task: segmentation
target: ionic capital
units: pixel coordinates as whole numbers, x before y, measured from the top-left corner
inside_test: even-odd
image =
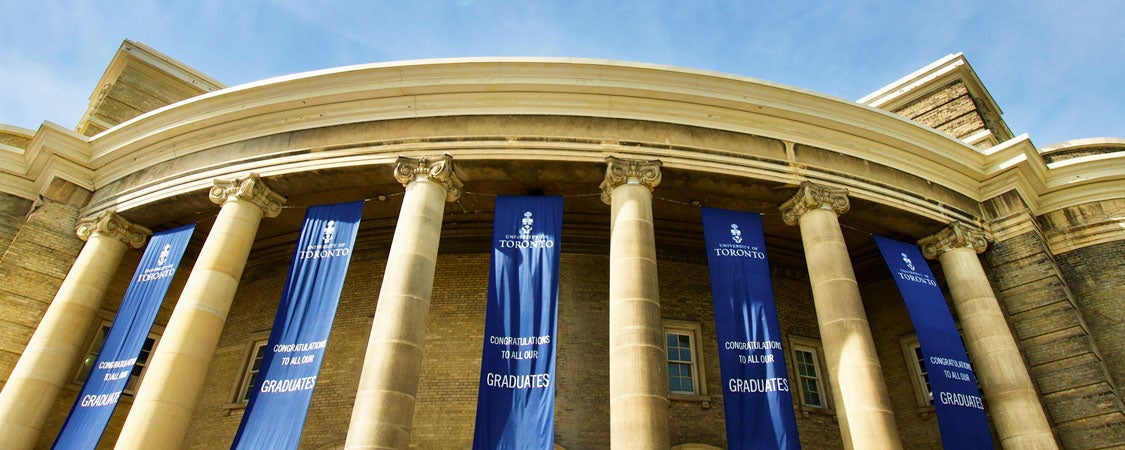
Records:
[[[637,184],[645,186],[651,191],[660,184],[662,162],[658,160],[623,159],[610,156],[605,159],[607,166],[605,177],[600,186],[602,201],[607,204],[611,204],[613,188],[627,184]]]
[[[971,248],[977,253],[983,253],[992,239],[985,231],[975,228],[961,222],[953,222],[939,232],[917,241],[926,259],[935,259],[943,253],[958,248]]]
[[[114,209],[107,209],[98,215],[81,219],[78,223],[75,230],[78,237],[87,242],[92,235],[97,234],[113,238],[122,242],[133,248],[141,248],[151,233],[149,229],[132,223],[116,213]]]
[[[399,157],[396,162],[394,173],[394,178],[405,186],[414,181],[425,179],[440,184],[445,188],[447,201],[452,202],[457,200],[461,196],[463,184],[455,171],[451,156],[446,155],[436,159]]]
[[[228,201],[237,200],[249,202],[260,208],[264,216],[269,218],[278,217],[287,199],[268,188],[257,173],[250,173],[247,177],[230,179],[215,179],[214,184],[209,193],[209,197],[212,202],[221,205]]]
[[[850,210],[850,203],[847,189],[830,187],[816,184],[807,181],[802,183],[796,194],[780,206],[783,222],[790,226],[797,225],[800,217],[808,211],[819,209],[833,210],[838,216]]]

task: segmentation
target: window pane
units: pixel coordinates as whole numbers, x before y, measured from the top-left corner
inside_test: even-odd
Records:
[[[252,359],[244,377],[245,380],[244,389],[239,399],[244,402],[248,401],[252,392],[257,388],[257,377],[263,360],[266,347],[265,342],[261,342],[255,345],[253,360]]]
[[[246,389],[241,399],[243,401],[249,401],[250,396],[252,392],[256,389],[256,382],[257,374],[256,372],[249,375],[249,381]]]
[[[668,363],[669,375],[669,388],[671,392],[680,393],[694,393],[691,367],[690,364],[672,363]]]
[[[690,368],[679,364],[674,365],[675,376],[670,376],[671,387],[677,392],[692,392],[692,383],[690,375]]]
[[[796,358],[796,367],[800,381],[803,404],[812,407],[825,407],[821,391],[817,360],[815,353],[807,350],[795,349],[794,353]]]
[[[89,375],[104,344],[104,342],[109,330],[109,325],[102,325],[97,332],[94,340],[90,346],[86,355],[82,363],[79,373],[76,378],[76,382],[84,383]]]
[[[694,363],[695,364],[692,333],[666,332],[666,338],[668,365],[669,387],[670,393],[693,394],[697,393],[696,388]]]
[[[925,359],[921,351],[920,345],[913,347],[917,366],[922,382],[927,394],[930,405],[933,401],[933,394],[925,363]]]
[[[254,360],[252,364],[252,372],[257,373],[260,369],[260,367],[264,357],[265,346],[259,346],[256,348],[256,352]]]
[[[817,384],[816,384],[815,380],[802,379],[802,385],[804,404],[808,406],[819,407],[823,406]]]
[[[155,338],[149,335],[146,339],[138,356],[129,379],[124,390],[127,393],[135,392],[152,351],[155,344]]]
[[[667,340],[668,360],[688,363],[692,362],[692,356],[691,341],[689,336],[672,333],[667,333]]]
[[[80,367],[79,372],[75,378],[75,382],[85,383],[103,347],[110,330],[110,324],[104,322],[99,328]],[[150,334],[145,340],[125,387],[123,393],[127,395],[132,395],[136,389],[156,342],[156,335]]]

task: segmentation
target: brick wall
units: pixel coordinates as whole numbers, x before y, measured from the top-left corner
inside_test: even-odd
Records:
[[[1125,310],[1125,270],[1125,241],[1117,241],[1077,249],[1057,256],[1063,275],[1075,298],[1078,306],[1118,389],[1118,395],[1122,396],[1121,383],[1125,381]],[[1124,443],[1125,436],[1119,436]]]
[[[592,448],[607,448],[609,441],[609,363],[608,322],[609,318],[608,297],[608,277],[598,275],[608,273],[608,258],[603,256],[563,254],[560,263],[560,273],[558,343],[556,361],[556,420],[555,440],[557,444],[569,449]]]
[[[472,443],[488,274],[488,254],[443,254],[438,261],[411,446],[419,448],[468,448]],[[608,259],[605,255],[567,254],[561,259],[556,415],[556,443],[568,449],[609,448],[608,344]],[[213,448],[229,446],[244,410],[233,399],[253,338],[267,336],[280,296],[289,260],[287,252],[275,250],[253,252],[218,345],[184,448]],[[300,445],[312,449],[344,442],[385,262],[385,247],[355,252]],[[659,262],[663,318],[698,323],[702,334],[698,343],[708,394],[700,398],[678,398],[671,401],[672,444],[697,443],[726,447],[721,380],[707,267],[701,259]],[[862,289],[901,436],[908,447],[924,447],[936,441],[937,432],[935,416],[916,406],[906,363],[899,348],[899,339],[914,332],[891,282],[884,280]],[[773,279],[780,323],[787,351],[790,337],[820,338],[808,280],[803,271],[775,268]],[[807,449],[841,449],[838,425],[833,412],[796,407],[801,445]],[[108,292],[103,316],[110,318],[118,306],[142,252],[128,251]],[[157,330],[166,324],[204,235],[199,233],[174,281],[156,321]],[[70,383],[60,396],[39,443],[42,448],[50,445],[80,387]],[[132,398],[124,396],[98,448],[111,448],[126,417]],[[791,353],[785,354],[789,371],[794,374]],[[45,220],[50,207],[41,212]]]
[[[83,244],[73,231],[78,218],[78,206],[44,199],[31,213],[10,242],[0,262],[0,312],[0,380],[6,380],[27,343],[74,261]]]
[[[894,113],[921,123],[946,133],[958,139],[962,139],[987,128],[966,86],[960,81],[956,81],[931,93],[894,110]]]
[[[995,243],[985,256],[990,275],[1064,446],[1077,449],[1121,440],[1119,415],[1106,395],[1113,395],[1091,338],[1113,323],[1091,325],[1088,333],[1079,321],[1088,307],[1112,310],[1121,277],[1110,277],[1111,284],[1090,284],[1074,290],[1082,309],[1069,308],[1067,280],[1102,270],[1115,275],[1121,244],[1093,247],[1064,254],[1058,267],[1044,251],[1041,236],[1030,232]],[[418,448],[465,448],[472,444],[488,271],[487,254],[444,254],[439,259],[411,445]],[[609,447],[608,379],[608,261],[604,255],[564,254],[561,262],[560,317],[556,413],[556,442],[568,449]],[[287,269],[288,257],[284,252],[253,253],[215,355],[185,448],[211,448],[229,445],[244,410],[232,404],[238,379],[246,362],[251,336],[263,336],[269,330]],[[344,441],[384,265],[385,252],[357,252],[347,280],[300,446],[315,449]],[[700,323],[700,356],[706,376],[707,397],[671,401],[672,442],[725,446],[722,392],[707,267],[704,263],[661,260],[659,268],[664,318]],[[939,440],[935,414],[915,401],[907,360],[902,356],[900,340],[915,333],[894,285],[886,278],[861,288],[901,437],[908,448],[926,448]],[[808,279],[800,271],[776,270],[773,279],[783,336],[819,338]],[[797,408],[798,428],[804,449],[840,449],[838,426],[834,414]],[[116,310],[141,251],[129,251],[107,295],[106,312]],[[77,393],[77,384],[64,389],[39,445],[48,447]],[[190,253],[174,282],[156,325],[164,325],[192,264]],[[126,398],[119,407],[99,448],[111,448],[132,400]],[[42,221],[67,210],[56,206],[40,211]],[[786,353],[789,370],[793,374],[792,358]]]
[[[902,340],[915,335],[915,330],[898,289],[888,272],[888,278],[863,287],[864,307],[867,313],[885,381],[904,448],[930,448],[941,441],[933,406],[920,406],[914,391],[915,382],[909,365],[914,362],[905,359],[901,347]]]
[[[1004,219],[1005,226],[1027,230],[1016,235],[1006,236],[1003,230],[995,230],[1004,238],[990,246],[984,257],[991,282],[1022,352],[1058,439],[1065,448],[1101,448],[1104,443],[1122,442],[1125,437],[1125,415],[1091,331],[1087,326],[1084,313],[1076,306],[1081,303],[1072,292],[1056,259],[1051,255],[1045,238],[1028,213],[1017,213]]]
[[[133,274],[139,264],[144,249],[130,249],[124,256],[118,270],[108,288],[102,307],[95,322],[95,326],[102,321],[111,322],[120,305]],[[36,448],[49,448],[60,430],[82,386],[72,380],[78,370],[77,361],[75,366],[68,376],[68,382],[63,385],[51,414],[46,420]],[[188,276],[198,249],[197,244],[194,253],[190,248],[182,261],[179,269],[175,275],[154,322],[153,333],[159,335],[165,326]],[[133,399],[132,394],[124,394],[120,399],[97,447],[99,449],[112,449],[126,418]],[[96,330],[90,329],[86,342],[92,341]],[[82,348],[83,358],[87,348]],[[201,237],[197,233],[196,240]]]
[[[8,194],[0,193],[0,259],[1,261],[10,244],[17,234],[24,222],[25,217],[30,210],[32,201]]]
[[[820,337],[810,285],[805,272],[773,269],[773,287],[778,311],[779,325],[785,338],[786,362],[789,377],[792,381],[796,373],[790,338],[797,337],[819,340]],[[842,444],[838,421],[832,410],[809,409],[798,405],[797,410],[797,426],[801,444],[803,449],[842,449]],[[825,396],[831,402],[831,393],[829,385],[827,367],[825,366],[823,376],[826,389]],[[799,391],[793,388],[794,403],[800,404]],[[796,383],[791,381],[790,386],[795,387]]]
[[[696,343],[700,353],[697,358],[703,364],[708,402],[672,399],[669,426],[672,444],[699,443],[725,447],[725,436],[723,390],[718,355],[717,335],[711,302],[709,277],[706,265],[681,262],[659,261],[658,266],[663,319],[679,320],[700,324],[700,341]],[[601,333],[608,332],[608,321],[601,324]],[[596,279],[604,278],[606,272],[590,274]]]
[[[489,260],[487,254],[446,254],[439,257],[410,446],[418,448],[470,448],[475,418]],[[564,254],[561,261],[556,406],[556,443],[568,449],[609,448],[608,339],[608,258],[603,255]],[[245,364],[251,337],[268,332],[280,295],[288,256],[253,255],[217,349],[185,446],[192,449],[229,446],[244,410],[231,406],[234,389]],[[313,450],[345,439],[378,291],[385,264],[377,255],[362,256],[358,251],[348,276],[300,445]],[[707,385],[707,397],[678,399],[671,401],[672,444],[702,443],[725,448],[722,391],[708,275],[705,263],[663,261],[659,263],[663,317],[699,323],[703,337],[699,344]],[[817,339],[819,335],[808,282],[801,273],[775,272],[774,283],[783,335]],[[901,300],[885,301],[885,293],[877,289],[871,294],[880,299],[873,321],[887,378],[898,381],[907,370],[897,344],[900,335],[912,333]],[[924,446],[937,434],[934,417],[918,414],[910,384],[893,383],[890,394],[908,401],[895,407],[906,442]],[[798,411],[798,428],[804,449],[836,449],[841,447],[835,415],[816,411]]]

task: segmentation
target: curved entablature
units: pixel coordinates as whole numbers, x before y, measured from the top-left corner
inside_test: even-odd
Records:
[[[264,176],[359,165],[380,165],[400,155],[449,153],[460,159],[510,159],[600,162],[608,155],[661,159],[670,168],[753,177],[795,185],[806,180],[847,187],[854,196],[906,210],[937,221],[966,220],[976,213],[955,198],[981,201],[1015,188],[1035,211],[1047,211],[1090,200],[1117,198],[1125,172],[1110,158],[1051,169],[1024,135],[983,152],[935,131],[879,109],[773,83],[719,73],[644,64],[578,59],[514,58],[477,58],[360,65],[281,77],[215,91],[152,111],[89,138],[44,124],[23,154],[0,152],[5,161],[0,188],[31,196],[43,176],[61,176],[96,193],[87,213],[115,206],[120,212],[207,187],[212,178],[257,171]],[[759,137],[780,142],[778,149],[736,149],[707,146],[705,142],[674,142],[658,133],[621,139],[613,134],[576,135],[573,129],[518,134],[502,130],[483,135],[470,127],[436,132],[406,129],[390,138],[293,140],[294,133],[329,134],[335,127],[385,124],[393,121],[475,117],[551,117],[650,123]],[[916,177],[947,192],[937,196],[898,184],[900,176]],[[256,147],[255,153],[221,155],[216,149]]]
[[[933,179],[969,196],[975,193],[974,179],[964,173],[981,164],[981,154],[962,143],[881,110],[780,85],[715,73],[649,65],[566,59],[464,59],[355,66],[273,79],[218,91],[151,112],[94,137],[93,166],[98,169],[98,184],[104,184],[133,170],[125,166],[160,161],[218,145],[281,132],[353,123],[424,117],[513,114],[618,118],[682,124],[763,136],[857,155]],[[139,148],[146,149],[143,159],[136,158]],[[954,169],[943,175],[936,167]]]
[[[742,157],[697,149],[686,151],[616,142],[577,143],[566,140],[515,139],[490,140],[470,139],[439,142],[425,141],[394,143],[378,143],[331,149],[279,151],[263,157],[204,167],[173,177],[161,177],[150,182],[96,195],[90,209],[95,210],[111,207],[124,211],[166,198],[208,188],[214,178],[254,172],[270,177],[345,168],[386,166],[400,156],[421,157],[438,154],[450,154],[460,162],[521,160],[549,165],[562,162],[581,163],[601,167],[606,155],[637,159],[660,159],[667,167],[719,175],[751,177],[781,184],[796,185],[806,180],[847,187],[853,197],[862,198],[913,212],[941,223],[957,220],[973,221],[975,211],[966,199],[947,192],[948,198],[936,200],[922,192],[874,179],[857,177],[841,171],[819,170],[781,159],[772,160],[751,155]],[[911,186],[925,184],[920,177]]]

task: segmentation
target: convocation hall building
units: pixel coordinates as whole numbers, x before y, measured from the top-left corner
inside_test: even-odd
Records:
[[[939,281],[976,371],[995,443],[1002,448],[1121,448],[1125,443],[1125,306],[1125,139],[1091,137],[1038,148],[1027,135],[1013,135],[984,84],[961,54],[947,56],[857,101],[723,73],[627,62],[549,58],[481,58],[380,63],[321,70],[229,87],[141,43],[125,40],[94,89],[87,112],[74,129],[45,121],[36,131],[0,124],[0,439],[4,448],[47,448],[67,416],[152,232],[199,224],[102,441],[104,448],[225,448],[238,428],[272,322],[306,207],[364,199],[360,230],[301,439],[301,448],[469,448],[472,442],[488,282],[492,211],[496,195],[551,195],[564,197],[559,287],[555,419],[555,448],[726,448],[723,400],[700,206],[761,213],[801,445],[807,449],[939,448],[939,429],[915,330],[871,235],[919,244]]]

